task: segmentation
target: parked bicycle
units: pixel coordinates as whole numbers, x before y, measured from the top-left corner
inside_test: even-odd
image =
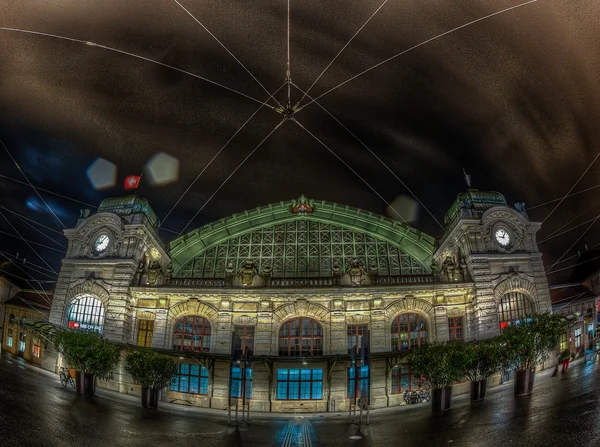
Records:
[[[69,368],[61,367],[61,370],[59,374],[61,385],[66,388],[69,384],[70,384],[72,388],[76,388],[76,384],[74,379],[71,374],[71,370]]]

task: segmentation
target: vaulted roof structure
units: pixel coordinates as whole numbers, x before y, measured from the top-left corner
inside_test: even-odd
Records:
[[[433,238],[407,225],[370,212],[347,206],[323,201],[313,201],[302,196],[297,200],[273,204],[246,211],[204,226],[173,241],[170,246],[175,277],[222,278],[230,271],[236,271],[246,259],[253,259],[261,273],[268,270],[274,278],[329,277],[338,269],[343,271],[352,259],[358,259],[365,267],[376,268],[379,275],[386,276],[417,274],[429,274],[432,257],[436,244]]]

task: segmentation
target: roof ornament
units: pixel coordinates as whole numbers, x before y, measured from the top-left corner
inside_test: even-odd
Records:
[[[314,212],[314,203],[312,199],[307,199],[303,193],[297,200],[292,200],[291,205],[291,212],[295,214],[301,214],[310,213]]]

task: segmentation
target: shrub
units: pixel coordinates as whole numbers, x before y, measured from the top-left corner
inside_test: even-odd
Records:
[[[126,369],[132,376],[135,381],[144,387],[152,389],[159,389],[168,385],[171,379],[177,372],[177,367],[175,362],[169,357],[155,352],[149,349],[137,349],[128,353],[126,359],[127,362]]]
[[[119,361],[120,356],[119,349],[95,332],[86,332],[67,330],[65,329],[58,332],[54,342],[56,347],[63,355],[68,363],[76,370],[95,376],[100,379],[108,379],[113,368]]]
[[[438,389],[450,386],[455,382],[462,379],[464,370],[465,357],[463,346],[455,342],[448,343],[433,343],[416,350],[409,355],[411,370],[414,374],[423,377],[426,382],[430,385],[432,389]]]

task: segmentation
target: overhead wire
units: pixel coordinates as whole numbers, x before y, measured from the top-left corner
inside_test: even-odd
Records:
[[[358,142],[384,167],[388,170],[405,189],[409,192],[434,220],[442,230],[446,230],[444,227],[429,209],[404,181],[369,147],[354,133],[336,117],[326,109],[317,101],[313,99],[313,102],[332,118]],[[302,92],[304,91],[294,83],[294,86]],[[311,100],[312,99],[308,93],[304,92]]]
[[[0,209],[2,209],[19,217],[20,219],[28,221],[44,228],[48,230],[58,234],[64,237],[64,233],[61,232],[50,227],[44,225],[38,222],[19,213],[4,206],[0,205]]]
[[[26,261],[25,257],[23,260],[24,264],[26,263],[28,267],[33,269],[32,266],[36,268],[34,270],[38,269],[40,273],[45,274],[52,277],[52,278],[56,278],[56,275],[52,273],[53,274],[49,273],[52,271],[48,269],[48,268],[40,266],[30,261]],[[19,254],[15,255],[6,251],[0,249],[0,253],[12,259],[21,260],[21,258],[17,255]]]
[[[36,282],[37,282],[40,289],[43,293],[43,296],[42,294],[39,290],[34,287],[29,280],[25,280],[32,290],[36,291],[40,296],[43,299],[50,304],[51,304],[52,301],[48,295],[46,291],[39,281],[36,280],[38,279],[31,279]],[[4,256],[8,261],[21,271],[32,278],[34,277],[15,262],[11,259],[5,256]]]
[[[596,218],[600,217],[600,215],[597,216],[579,224],[566,230],[561,232],[545,238],[538,242],[538,244],[541,244],[547,241],[563,235],[576,229],[590,222]]]
[[[15,274],[5,270],[1,269],[0,268],[0,272],[18,279],[24,281],[29,281],[29,279]],[[42,283],[55,283],[58,281],[54,280],[48,280],[31,278],[37,282]]]
[[[24,223],[43,236],[61,247],[66,249],[66,246],[58,241],[52,237],[41,231],[41,230],[34,226],[22,217],[19,215],[17,215],[17,219],[18,218]]]
[[[568,253],[591,228],[597,221],[600,217],[600,215],[593,220],[593,221],[587,228],[567,250],[561,255],[557,261],[548,268],[548,271],[551,271],[556,264]]]
[[[17,168],[21,173],[25,179],[27,183],[34,191],[39,198],[44,204],[55,218],[56,218],[63,228],[67,228],[66,227],[60,218],[56,214],[54,211],[48,204],[35,187],[30,181],[28,177],[25,173],[12,155],[5,143],[0,138],[0,143],[4,148],[6,152],[9,156]]]
[[[196,177],[171,208],[165,217],[162,221],[159,228],[165,229],[162,226],[183,198],[208,168],[223,151],[229,144],[244,128],[263,107],[262,103],[259,108],[243,123],[227,141],[204,167],[200,173]],[[275,91],[273,95],[277,94],[285,85],[285,83]],[[172,231],[173,233],[178,234],[176,231]]]
[[[43,36],[83,44],[88,46],[95,47],[125,55],[142,60],[168,68],[193,77],[219,87],[246,98],[257,103],[262,103],[260,100],[218,82],[209,79],[188,71],[179,68],[153,59],[123,50],[89,41],[36,31],[16,28],[0,27],[0,31],[15,32]],[[276,108],[269,104],[264,104],[265,106],[274,110]]]
[[[368,187],[389,207],[391,211],[392,211],[400,218],[403,223],[407,223],[403,216],[401,216],[398,212],[379,192],[355,170],[346,162],[335,152],[331,149],[322,141],[315,135],[299,122],[295,118],[293,120],[298,126],[304,130],[325,148],[341,162],[355,175]]]
[[[222,183],[211,195],[200,208],[181,231],[179,234],[180,237],[197,216],[207,205],[212,199],[229,180],[241,167],[264,143],[283,123],[286,119],[282,119],[269,133],[238,165]]]
[[[311,90],[317,83],[324,74],[354,39],[385,5],[389,0],[384,0],[382,4],[375,10],[363,24],[352,36],[348,41],[339,51],[308,88],[299,101],[297,102],[296,107],[299,107],[301,103]],[[288,28],[289,26],[289,16],[288,18]],[[289,42],[288,44],[288,53],[289,51]],[[289,6],[289,0],[288,1],[288,8]]]
[[[577,219],[582,216],[588,211],[600,203],[600,200],[597,200],[588,207],[574,217],[570,219],[565,223],[551,233],[546,237],[546,239],[551,237],[558,233],[559,232],[564,228]]]
[[[2,230],[0,230],[0,234],[3,234],[7,236],[22,240],[27,243],[29,243],[51,250],[61,253],[65,254],[66,252],[65,250],[61,250],[57,248],[53,247],[43,244],[27,239],[23,238],[20,234],[16,235],[10,233]]]
[[[555,199],[536,205],[527,207],[527,211],[530,211],[547,205],[561,200],[563,198],[561,197]],[[566,198],[569,198],[589,191],[598,188],[600,188],[600,184],[569,194]]]
[[[583,178],[585,175],[594,164],[596,160],[600,157],[600,152],[599,152],[574,184],[565,195],[561,198],[559,202],[542,221],[542,225],[556,210],[573,190],[577,185]]]
[[[353,76],[314,98],[316,100],[317,100],[357,78],[386,63],[413,50],[454,32],[479,22],[507,12],[537,2],[537,0],[529,0],[529,1],[510,7],[504,9],[487,15],[459,26],[428,39],[384,60],[365,70]],[[305,108],[315,100],[309,102],[298,109],[301,110]]]
[[[177,0],[172,0],[177,4],[217,42],[254,80],[269,96],[269,99],[273,99],[277,105],[281,107],[281,105],[278,100],[274,97],[244,64],[231,52],[227,46],[226,46],[198,19],[187,9]]]

